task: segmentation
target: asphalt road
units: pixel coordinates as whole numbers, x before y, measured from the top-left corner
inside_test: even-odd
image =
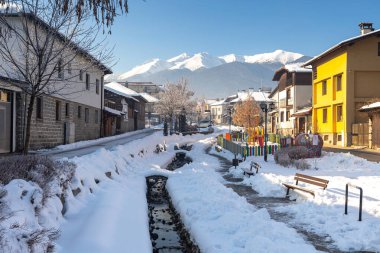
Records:
[[[324,146],[323,151],[341,153],[341,152],[346,153],[351,153],[351,154],[365,159],[369,161],[376,162],[380,162],[380,153],[378,152],[365,149],[345,149],[337,148],[325,147]]]
[[[47,155],[51,156],[56,159],[65,158],[63,157],[71,158],[76,156],[79,157],[94,152],[100,148],[104,148],[110,150],[119,145],[122,145],[136,140],[141,139],[150,135],[157,131],[158,130],[151,129],[146,131],[130,135],[119,139],[107,141],[101,143],[97,143],[93,145],[84,147],[76,148],[68,150],[53,149],[39,152],[37,152],[38,154]]]

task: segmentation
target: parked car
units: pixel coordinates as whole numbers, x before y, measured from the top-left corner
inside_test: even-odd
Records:
[[[199,122],[198,127],[201,128],[207,128],[211,126],[211,124],[209,120],[203,120]]]

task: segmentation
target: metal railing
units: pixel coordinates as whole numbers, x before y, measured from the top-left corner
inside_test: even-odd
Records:
[[[359,221],[362,221],[362,205],[363,201],[362,200],[363,196],[363,192],[362,188],[353,184],[349,183],[346,184],[345,202],[345,215],[349,214],[348,213],[348,190],[349,186],[354,188],[359,189],[360,193],[359,211]]]

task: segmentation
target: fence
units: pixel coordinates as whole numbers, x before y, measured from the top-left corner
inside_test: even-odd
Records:
[[[258,146],[248,146],[247,144],[237,143],[226,139],[221,135],[219,135],[217,141],[218,145],[231,152],[235,154],[239,154],[242,156],[263,156],[264,154],[264,146],[256,145]],[[267,154],[274,154],[280,147],[280,145],[276,143],[277,144],[271,144],[267,145]]]

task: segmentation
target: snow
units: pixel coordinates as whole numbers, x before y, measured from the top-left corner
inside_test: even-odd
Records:
[[[152,96],[147,93],[140,93],[141,96],[149,103],[155,103],[159,101],[158,99]]]
[[[188,59],[190,57],[187,53],[183,53],[179,55],[171,58],[166,61],[169,62],[170,62],[170,63],[182,61]]]
[[[114,140],[123,138],[138,133],[147,132],[152,130],[149,129],[145,129],[136,131],[130,132],[128,132],[123,134],[112,136],[102,138],[91,140],[81,141],[69,144],[61,145],[58,146],[53,149],[54,150],[58,149],[59,150],[69,150],[81,148],[95,145],[107,142]]]
[[[294,173],[300,173],[318,177],[329,180],[327,189],[314,188],[317,194],[313,199],[311,195],[298,192],[291,192],[293,198],[297,198],[297,204],[276,208],[277,211],[288,213],[295,217],[294,220],[298,221],[297,225],[303,226],[306,230],[330,236],[334,243],[340,250],[349,251],[369,250],[380,251],[380,240],[377,236],[380,232],[380,200],[378,183],[380,179],[379,164],[345,153],[329,153],[323,152],[323,156],[319,159],[305,159],[311,165],[311,169],[304,171],[300,171],[294,168],[284,168],[274,162],[273,156],[269,156],[268,162],[264,163],[261,157],[251,157],[239,166],[247,168],[252,160],[257,162],[263,167],[255,177],[244,177],[244,183],[253,187],[261,196],[270,197],[283,197],[286,191],[282,183],[294,184]],[[344,215],[345,191],[345,185],[349,182],[362,187],[364,192],[363,221],[359,222],[358,217],[359,191],[350,187],[348,215]],[[230,172],[237,177],[243,177],[243,172],[239,169],[235,170],[231,167]],[[232,155],[227,150],[228,158]]]
[[[281,183],[294,183],[294,176],[297,172],[330,180],[326,190],[316,188],[316,197],[292,191],[292,197],[297,200],[291,205],[274,207],[275,211],[291,215],[290,224],[273,221],[266,209],[258,209],[225,185],[225,181],[217,171],[221,167],[217,159],[205,153],[205,149],[213,144],[216,136],[222,131],[227,131],[227,127],[215,129],[216,133],[209,135],[201,135],[183,136],[175,135],[164,137],[160,131],[145,138],[114,147],[111,151],[100,147],[96,152],[67,160],[77,163],[75,176],[70,185],[70,190],[66,193],[65,216],[61,216],[62,204],[54,192],[43,205],[42,201],[42,191],[36,184],[19,180],[14,180],[4,187],[9,193],[4,199],[16,214],[7,221],[7,225],[18,223],[25,225],[18,230],[20,234],[27,229],[59,228],[62,232],[57,244],[57,253],[90,252],[94,253],[115,252],[152,252],[148,222],[145,177],[153,175],[163,175],[168,177],[167,188],[175,207],[187,229],[202,251],[206,253],[261,252],[317,252],[317,250],[290,226],[296,225],[320,235],[327,235],[340,250],[349,251],[367,250],[380,251],[380,200],[378,183],[380,179],[379,164],[367,161],[349,154],[324,152],[322,158],[308,159],[304,160],[312,166],[310,170],[301,171],[291,167],[285,168],[275,163],[272,155],[268,156],[268,162],[263,162],[262,157],[250,157],[239,167],[248,167],[251,160],[259,163],[262,168],[258,174],[249,178],[242,175],[242,170],[230,168],[230,172],[236,177],[244,178],[243,184],[250,185],[263,197],[284,197],[286,191]],[[193,150],[185,152],[193,159],[192,163],[172,172],[164,169],[175,155],[174,146],[193,142]],[[350,188],[348,215],[344,215],[344,189],[347,182],[362,186],[364,191],[363,222],[358,222],[358,191]],[[5,239],[14,247],[6,252],[22,252],[26,251],[13,234],[16,230],[12,230]],[[167,144],[167,150],[158,154],[153,152],[157,144]],[[218,154],[230,159],[234,156],[226,150]],[[72,190],[81,189],[75,197]],[[96,145],[96,141],[84,143],[88,145]],[[104,173],[111,172],[111,179]],[[4,228],[4,223],[0,223],[0,229]]]
[[[117,77],[117,80],[126,80],[134,76],[147,73],[155,73],[164,70],[168,68],[168,63],[157,58],[135,67],[129,71],[122,74]]]
[[[312,69],[308,68],[305,68],[301,66],[305,63],[293,63],[291,64],[287,64],[283,67],[286,69],[290,72],[312,72]]]
[[[274,52],[268,53],[258,54],[251,56],[244,56],[245,62],[248,63],[264,63],[269,62],[267,63],[279,62],[285,65],[286,64],[294,61],[302,57],[304,55],[297,53],[287,52],[283,50],[275,50]]]
[[[199,53],[181,62],[177,62],[174,66],[170,68],[170,70],[181,69],[190,69],[188,70],[194,71],[203,68],[210,68],[218,66],[224,63],[223,61],[218,58],[212,56],[207,53]]]
[[[374,102],[376,103],[372,103],[368,105],[366,105],[361,107],[360,110],[364,110],[373,109],[380,108],[380,102]]]
[[[193,159],[193,163],[187,165],[170,176],[167,183],[167,187],[176,210],[180,213],[182,220],[194,238],[200,248],[201,252],[211,253],[250,252],[254,249],[254,252],[294,252],[295,246],[299,252],[316,252],[316,250],[299,235],[295,231],[284,224],[271,220],[268,212],[264,209],[258,210],[251,205],[242,197],[240,197],[230,189],[225,187],[222,183],[219,175],[215,170],[219,168],[219,162],[214,158],[209,156],[204,153],[204,144],[198,142],[189,153]]]
[[[195,71],[204,68],[212,68],[226,63],[239,62],[255,64],[253,63],[275,63],[288,64],[304,56],[301,54],[289,52],[282,50],[275,50],[274,52],[252,55],[240,55],[230,54],[218,57],[210,55],[206,52],[198,53],[192,55],[184,53],[166,60],[161,60],[156,58],[137,66],[126,72],[117,76],[115,75],[111,75],[107,76],[107,80],[115,79],[121,81],[127,80],[137,75],[152,74],[167,70],[186,69],[191,71]]]
[[[124,86],[117,82],[111,82],[106,84],[105,83],[104,88],[107,90],[122,96],[130,98],[138,102],[138,100],[132,97],[135,96],[140,96],[140,94]]]
[[[119,115],[118,116],[125,114],[123,112],[110,108],[105,106],[104,109],[106,111],[115,115]]]
[[[234,54],[229,54],[227,55],[218,57],[223,60],[227,63],[238,62],[244,62],[244,58],[243,56],[239,56]]]

